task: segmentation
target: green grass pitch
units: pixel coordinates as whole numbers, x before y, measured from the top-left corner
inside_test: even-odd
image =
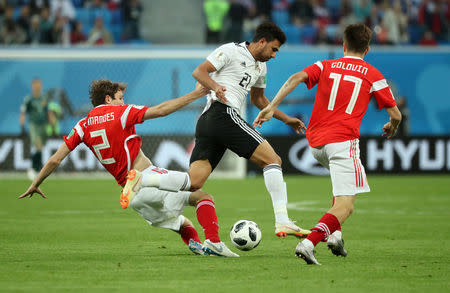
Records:
[[[357,199],[354,213],[342,228],[348,254],[348,258],[339,258],[332,255],[321,242],[316,249],[316,257],[323,266],[309,266],[293,255],[298,240],[294,238],[278,239],[274,236],[272,205],[261,177],[250,178],[243,180],[208,180],[204,190],[214,195],[221,229],[220,236],[232,249],[242,256],[236,259],[196,256],[189,251],[177,234],[168,230],[152,228],[133,210],[121,210],[119,203],[119,189],[113,180],[69,180],[50,178],[42,187],[49,199],[43,199],[36,195],[31,199],[16,199],[30,184],[25,180],[0,179],[3,191],[0,208],[0,292],[248,292],[450,292],[450,176],[397,176],[393,174],[389,176],[368,176],[372,192]],[[331,185],[329,177],[287,176],[290,217],[306,228],[312,227],[331,204]],[[239,252],[230,244],[229,231],[233,223],[241,218],[255,221],[262,230],[262,240],[258,248],[249,252]],[[195,217],[194,208],[188,207],[184,214],[193,221],[202,239],[204,235]]]

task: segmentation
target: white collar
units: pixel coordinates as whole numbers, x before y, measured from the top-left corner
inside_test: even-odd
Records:
[[[342,58],[347,58],[358,59],[363,60],[361,57],[353,56],[345,56]]]

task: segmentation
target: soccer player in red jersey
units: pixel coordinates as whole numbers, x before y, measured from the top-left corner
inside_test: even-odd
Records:
[[[307,238],[298,244],[296,248],[296,255],[302,258],[309,264],[319,264],[315,258],[313,249],[320,241],[328,239],[327,244],[334,255],[347,256],[342,237],[341,226],[353,211],[355,198],[357,194],[371,191],[367,182],[365,171],[360,161],[359,140],[359,130],[362,119],[366,111],[371,97],[375,98],[380,109],[384,108],[390,116],[390,121],[383,126],[383,136],[390,138],[394,136],[401,120],[401,114],[397,107],[391,91],[383,75],[374,67],[362,59],[368,53],[372,32],[368,27],[362,24],[354,24],[346,27],[343,42],[344,57],[339,59],[319,61],[314,64],[291,76],[281,88],[272,102],[258,114],[253,125],[261,127],[261,124],[271,118],[276,108],[287,95],[303,81],[309,89],[318,84],[315,102],[306,134],[313,155],[323,166],[329,169],[333,187],[333,206],[319,221]]]
[[[26,192],[18,198],[32,197],[35,192],[46,198],[39,186],[81,142],[88,147],[109,173],[113,175],[119,185],[124,186],[127,180],[127,173],[132,169],[151,174],[166,173],[170,171],[155,167],[141,149],[141,137],[135,133],[135,125],[147,120],[165,116],[206,95],[208,91],[198,84],[194,91],[178,98],[166,101],[156,106],[150,107],[124,104],[123,94],[127,85],[104,80],[92,81],[90,89],[90,98],[94,107],[87,116],[79,121],[68,135],[64,137],[64,141],[53,156],[48,160]],[[170,229],[180,234],[183,240],[195,254],[211,254],[205,250],[191,221],[182,215],[184,209],[187,205],[196,206],[197,218],[205,233],[206,238],[217,246],[221,246],[222,256],[239,256],[232,252],[220,241],[218,233],[218,221],[212,196],[200,190],[193,192],[184,191],[180,192],[165,191],[154,188],[143,188],[130,200],[125,196],[121,194],[121,204],[124,209],[130,204],[151,226]],[[129,172],[128,178],[133,176],[133,172]]]

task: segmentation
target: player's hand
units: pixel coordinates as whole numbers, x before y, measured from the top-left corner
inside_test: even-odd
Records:
[[[225,98],[226,87],[219,85],[214,89],[216,97],[222,101],[224,103],[228,102],[227,101],[226,96]]]
[[[34,194],[35,193],[36,193],[40,194],[43,198],[47,198],[44,194],[39,187],[36,187],[32,185],[32,186],[29,187],[27,191],[18,197],[20,199],[27,197],[31,198]]]
[[[397,127],[395,127],[390,123],[392,122],[389,122],[385,124],[382,129],[384,133],[381,135],[388,139],[392,138],[396,133],[397,129]]]
[[[294,129],[297,134],[300,134],[300,132],[303,134],[305,134],[306,128],[305,124],[299,119],[294,117],[292,117],[287,121],[284,123],[290,126]]]
[[[261,128],[262,123],[263,123],[270,120],[273,116],[275,111],[275,109],[273,109],[269,106],[268,106],[259,112],[253,123],[253,127],[255,128],[257,127]]]
[[[194,92],[197,94],[198,94],[199,98],[204,96],[208,94],[211,91],[205,87],[198,82],[197,81]]]

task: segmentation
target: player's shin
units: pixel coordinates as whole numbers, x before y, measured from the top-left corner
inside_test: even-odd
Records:
[[[214,202],[208,199],[205,199],[198,202],[196,208],[196,212],[198,221],[203,228],[205,235],[205,239],[209,239],[210,241],[215,243],[220,242],[219,233],[218,235],[219,227]]]
[[[166,173],[161,174],[157,173],[146,173],[142,174],[142,187],[155,187],[164,190],[176,192],[179,191],[189,191],[191,184],[190,179],[188,173],[175,171],[170,171],[170,170]]]
[[[326,213],[319,221],[316,226],[312,229],[311,230],[312,232],[308,235],[307,239],[312,242],[314,246],[337,230],[341,230],[341,226],[338,219],[337,220],[336,216],[330,213]]]
[[[201,243],[199,236],[195,228],[191,225],[186,225],[188,226],[181,227],[179,233],[180,234],[182,239],[185,243],[187,245],[189,245],[189,242],[191,239],[197,242]]]
[[[271,164],[264,167],[263,172],[265,184],[268,191],[270,193],[274,209],[275,221],[279,223],[286,223],[290,221],[288,217],[287,208],[286,209],[287,201],[287,189],[283,177],[281,166],[277,164]]]

